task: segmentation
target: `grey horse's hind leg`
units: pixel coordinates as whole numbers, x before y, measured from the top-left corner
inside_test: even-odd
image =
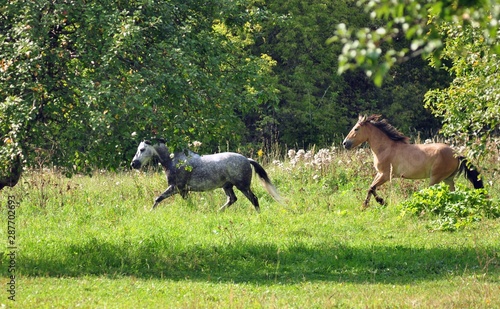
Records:
[[[225,194],[226,192],[227,199],[226,203],[219,209],[219,211],[223,211],[228,207],[236,202],[237,198],[234,192],[232,184],[227,184],[223,187]]]
[[[257,212],[261,212],[260,211],[259,203],[257,198],[251,190],[250,188],[242,189],[238,188],[251,202],[254,206]]]
[[[179,192],[180,194],[183,199],[187,199],[189,191],[187,190],[180,190]]]

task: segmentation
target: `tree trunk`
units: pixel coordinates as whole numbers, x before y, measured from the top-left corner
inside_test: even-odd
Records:
[[[22,170],[21,158],[19,154],[18,154],[13,162],[8,175],[1,175],[0,182],[0,190],[4,188],[5,186],[14,187],[18,182],[21,176]]]

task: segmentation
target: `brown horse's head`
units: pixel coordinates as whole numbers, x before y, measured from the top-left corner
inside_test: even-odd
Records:
[[[395,142],[404,143],[406,144],[409,143],[409,138],[395,128],[384,119],[383,120],[379,120],[381,116],[379,115],[373,115],[369,116],[359,116],[358,122],[356,124],[352,129],[344,140],[343,144],[346,149],[350,149],[355,147],[361,144],[369,139],[373,132],[373,128],[377,129],[384,133],[386,137]]]
[[[371,121],[377,121],[380,117],[380,115],[362,116],[360,115],[357,122],[346,137],[343,142],[344,147],[349,150],[358,146],[364,142],[368,140],[368,136],[365,124]]]

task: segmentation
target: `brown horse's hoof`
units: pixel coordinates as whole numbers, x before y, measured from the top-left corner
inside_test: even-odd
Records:
[[[361,211],[363,211],[367,209],[368,207],[369,209],[369,203],[365,202],[364,202],[361,207]]]
[[[385,200],[379,197],[376,197],[376,200],[380,205],[385,206],[386,206],[386,202],[384,201]]]

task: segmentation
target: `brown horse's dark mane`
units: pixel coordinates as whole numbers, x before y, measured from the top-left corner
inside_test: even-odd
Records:
[[[376,115],[375,114],[364,118],[360,124],[362,125],[366,123],[370,123],[387,135],[390,139],[394,141],[403,143],[408,144],[410,139],[394,127],[385,119],[379,120],[382,115]]]

